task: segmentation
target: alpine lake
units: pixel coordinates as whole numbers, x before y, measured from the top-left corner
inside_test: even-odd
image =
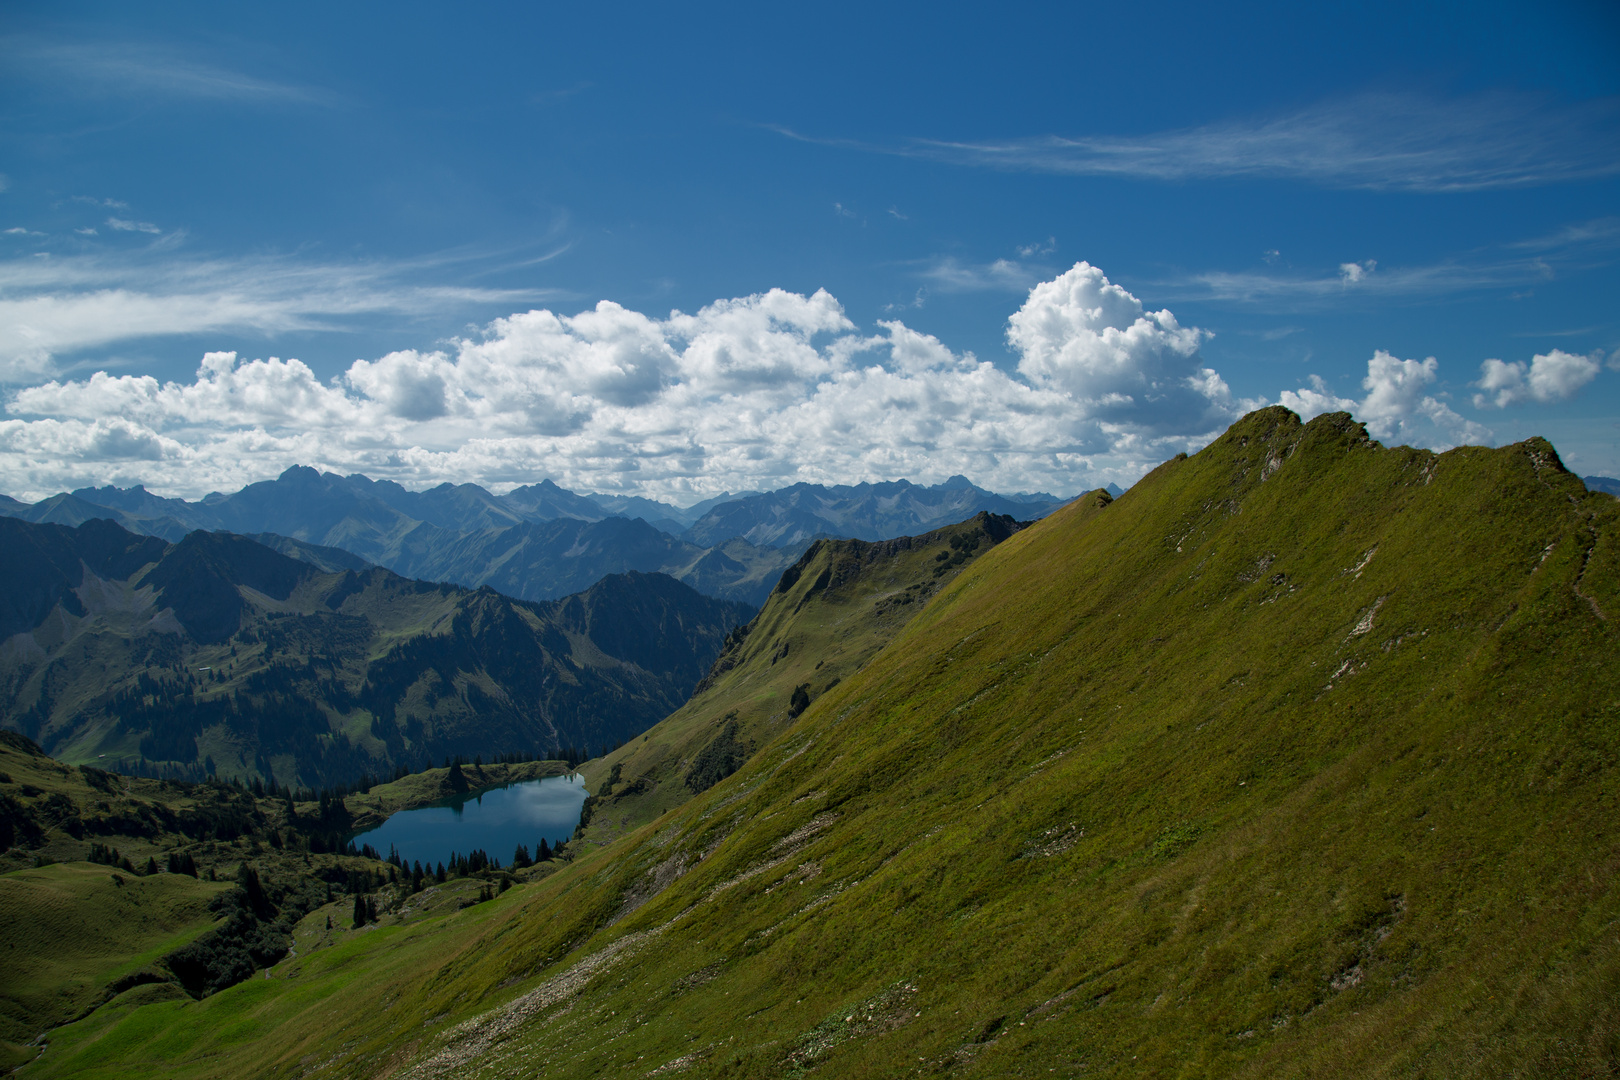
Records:
[[[418,859],[426,869],[448,860],[453,852],[463,854],[480,849],[504,866],[510,866],[517,846],[524,845],[533,856],[543,838],[551,847],[572,837],[587,793],[583,777],[576,773],[533,780],[480,791],[450,800],[393,814],[382,825],[352,838],[356,848],[367,843],[385,857],[394,849],[407,866]]]

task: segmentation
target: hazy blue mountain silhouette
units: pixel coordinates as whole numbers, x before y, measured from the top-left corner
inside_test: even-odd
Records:
[[[579,591],[609,573],[665,572],[709,595],[760,604],[782,570],[818,536],[878,540],[925,532],[987,511],[1032,521],[1067,501],[1045,493],[1005,496],[976,487],[960,475],[932,487],[899,481],[842,486],[798,484],[775,491],[720,495],[685,508],[636,496],[581,495],[547,480],[497,495],[475,484],[444,484],[418,492],[393,482],[293,466],[274,479],[252,483],[234,493],[213,493],[196,502],[160,497],[139,486],[84,488],[30,504],[0,500],[0,515],[72,526],[97,518],[111,519],[127,530],[178,541],[197,529],[258,537],[275,549],[325,568],[348,567],[330,552],[340,551],[408,576],[477,587],[487,585],[520,599],[551,599]]]

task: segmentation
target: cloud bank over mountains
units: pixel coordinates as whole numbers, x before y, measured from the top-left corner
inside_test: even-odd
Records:
[[[472,481],[498,490],[548,477],[571,489],[641,494],[687,502],[728,490],[777,488],[795,482],[843,483],[904,477],[927,484],[960,473],[991,489],[1072,492],[1108,481],[1128,484],[1169,455],[1198,449],[1239,415],[1267,401],[1238,399],[1199,352],[1208,332],[1181,325],[1169,310],[1153,311],[1086,262],[1034,287],[1009,321],[1007,338],[1021,359],[1011,373],[892,320],[865,334],[825,290],[806,297],[777,289],[658,319],[608,301],[569,317],[542,308],[495,320],[481,332],[432,352],[406,350],[359,362],[326,383],[301,361],[208,353],[190,383],[99,372],[87,379],[45,382],[12,392],[0,427],[0,488],[27,499],[90,484],[135,484],[190,498],[275,475],[294,463],[419,485]],[[1490,432],[1456,414],[1435,391],[1437,360],[1402,360],[1380,350],[1369,362],[1362,401],[1337,397],[1318,379],[1277,399],[1307,417],[1333,408],[1353,411],[1380,437],[1436,447],[1490,439]],[[1499,405],[1571,394],[1597,373],[1598,360],[1559,353],[1524,365],[1488,361],[1480,387]]]

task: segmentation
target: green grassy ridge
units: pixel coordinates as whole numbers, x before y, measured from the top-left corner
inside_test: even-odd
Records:
[[[1620,1056],[1617,850],[1613,830],[1620,705],[1613,620],[1620,611],[1620,510],[1564,473],[1545,441],[1436,454],[1374,445],[1345,415],[1300,422],[1276,408],[1249,416],[1199,455],[1164,465],[1110,506],[1089,498],[1004,542],[968,568],[864,668],[828,692],[730,778],[606,849],[406,942],[374,979],[347,981],[341,1015],[257,985],[218,994],[211,1009],[253,1008],[256,1038],[238,1043],[199,1009],[150,1006],[61,1030],[64,1048],[135,1031],[188,1033],[188,1049],[162,1059],[169,1075],[290,1075],[317,1061],[335,1075],[431,1075],[434,1060],[525,1077],[684,1068],[686,1076],[909,1075],[1558,1076],[1603,1075]],[[67,1050],[26,1075],[69,1073]],[[311,1000],[335,975],[299,987]]]
[[[766,744],[790,722],[793,691],[802,686],[811,701],[861,668],[964,566],[1020,528],[1012,519],[982,513],[966,521],[917,536],[880,541],[818,539],[786,574],[743,634],[738,632],[689,700],[640,738],[581,767],[588,785],[598,793],[581,836],[587,846],[607,843],[687,801],[694,794],[686,779],[699,755],[732,720],[738,725],[736,739],[747,749]]]
[[[1133,1053],[1151,1073],[1327,1070],[1351,1059],[1366,1072],[1432,1069],[1469,1076],[1532,1053],[1556,1069],[1558,1042],[1601,1059],[1612,1023],[1613,954],[1593,932],[1617,912],[1603,869],[1613,858],[1582,771],[1559,774],[1555,813],[1530,816],[1502,774],[1506,740],[1535,741],[1547,760],[1584,756],[1600,787],[1614,767],[1613,730],[1592,713],[1614,707],[1613,638],[1570,587],[1584,559],[1586,595],[1614,599],[1613,514],[1545,463],[1546,444],[1442,456],[1373,447],[1339,417],[1303,429],[1262,413],[1193,460],[1170,465],[1102,513],[1083,505],[1004,544],[968,572],[870,666],[813,707],[785,742],[663,825],[693,832],[688,852],[705,850],[734,790],[751,788],[750,814],[712,858],[603,936],[653,927],[769,855],[776,840],[828,810],[844,813],[798,857],[823,864],[816,881],[853,882],[809,916],[776,871],[732,887],[660,936],[655,971],[729,954],[733,994],[702,989],[700,1045],[754,1042],[729,1067],[716,1049],[711,1073],[769,1073],[780,1064],[770,1043],[904,977],[923,984],[924,1013],[954,1018],[840,1049],[836,1075],[898,1074],[902,1039],[931,1061],[957,1058],[997,1010],[1015,1016],[1068,993],[1039,1037],[1015,1028],[961,1062],[988,1075],[1018,1069],[1021,1057],[1128,1069]],[[1322,700],[1327,659],[1338,659],[1365,611],[1400,584],[1417,593],[1424,652],[1378,687],[1361,669]],[[557,910],[551,935],[535,926],[535,951],[586,926],[680,841],[622,854],[596,910]],[[1557,698],[1487,725],[1459,697],[1483,684]],[[1501,884],[1548,903],[1541,924],[1469,923]],[[1268,553],[1310,602],[1286,619],[1250,568]],[[1434,764],[1459,728],[1477,742],[1464,777],[1479,787],[1452,790]],[[1525,1011],[1472,1008],[1470,979],[1515,988]],[[1332,991],[1359,955],[1382,976],[1419,983],[1414,997],[1363,981]],[[1408,851],[1379,829],[1393,820],[1414,844],[1425,818],[1447,839],[1433,851]],[[1073,820],[1087,834],[1066,851],[1025,858]],[[1508,881],[1448,881],[1449,866],[1485,862]],[[1280,740],[1274,714],[1293,697],[1310,700]],[[682,1042],[657,1035],[648,1026],[639,1041],[672,1061]],[[1563,642],[1574,671],[1546,670],[1548,640]],[[1137,1005],[1094,1016],[1071,1003],[1123,998]],[[546,1057],[550,1029],[538,1022],[520,1053]],[[1260,484],[1270,454],[1293,445],[1298,458]],[[721,995],[784,1015],[756,1025]],[[605,984],[591,995],[608,1012],[631,995]],[[1187,738],[1212,719],[1230,728],[1201,747]],[[1376,542],[1397,556],[1349,574]],[[581,1051],[580,1075],[606,1064],[607,1048]],[[1392,641],[1408,628],[1394,618],[1372,642]],[[1147,1015],[1161,996],[1184,999],[1162,1017]],[[962,808],[1004,787],[965,825]],[[1150,685],[1155,660],[1182,678]],[[1456,538],[1444,561],[1433,556],[1435,537]],[[498,973],[464,971],[462,984],[475,987]],[[1590,558],[1575,543],[1600,522]],[[822,735],[790,763],[786,751]],[[1372,720],[1408,716],[1395,731]],[[1592,969],[1566,962],[1587,949]],[[801,1005],[794,984],[817,987]]]

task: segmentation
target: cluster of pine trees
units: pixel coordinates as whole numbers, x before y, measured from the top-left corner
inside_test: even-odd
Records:
[[[354,897],[353,912],[353,927],[358,929],[364,926],[369,922],[376,922],[378,918],[378,911],[373,897],[362,894],[356,893]]]
[[[167,964],[185,990],[194,997],[201,997],[249,978],[253,972],[279,962],[291,946],[291,930],[305,914],[331,899],[330,887],[307,879],[280,885],[261,878],[253,867],[243,862],[238,869],[235,888],[219,895],[209,905],[223,919],[216,927],[166,957]]]
[[[150,876],[161,872],[155,857],[149,856],[144,866],[138,869],[128,858],[115,847],[92,841],[87,861],[121,869],[133,875]],[[171,853],[167,857],[166,872],[177,874],[187,874],[195,879],[200,875],[194,859],[191,855]]]
[[[92,841],[87,859],[91,862],[106,865],[122,869],[132,874],[137,872],[127,857],[119,852],[118,848]]]
[[[549,845],[547,839],[543,837],[535,848],[532,858],[528,846],[520,844],[516,847],[512,861],[512,868],[517,869],[523,869],[539,863],[553,860],[562,846],[560,842],[556,850]]]
[[[491,857],[483,849],[475,849],[464,855],[456,852],[450,854],[448,861],[424,866],[418,859],[407,865],[393,846],[385,858],[367,843],[355,851],[351,842],[349,854],[360,855],[390,865],[387,880],[391,883],[407,882],[412,893],[419,892],[429,884],[443,884],[452,877],[467,877],[500,872],[502,868],[498,858]],[[548,851],[547,858],[554,856]]]

